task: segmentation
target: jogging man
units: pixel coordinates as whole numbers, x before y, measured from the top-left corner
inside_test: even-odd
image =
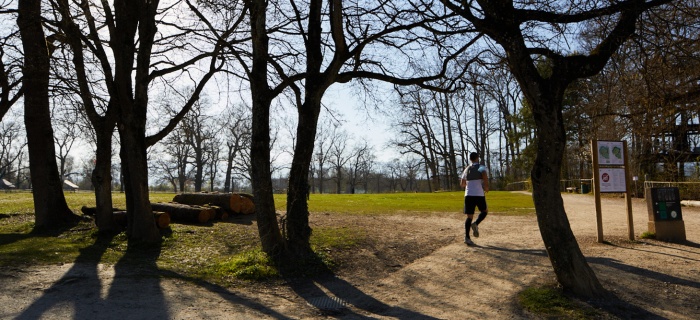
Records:
[[[465,224],[465,238],[464,242],[468,245],[476,245],[470,238],[470,228],[473,232],[473,237],[479,237],[479,233],[478,224],[484,220],[488,213],[485,195],[489,190],[487,168],[479,163],[479,154],[473,151],[468,158],[473,163],[462,172],[460,186],[465,187],[464,210],[464,214],[468,214]],[[475,212],[475,208],[479,209],[480,213],[476,221],[472,223],[473,216]]]

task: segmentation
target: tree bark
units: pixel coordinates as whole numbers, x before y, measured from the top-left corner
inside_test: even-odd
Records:
[[[259,234],[263,251],[275,261],[280,262],[283,257],[284,249],[284,243],[277,220],[274,202],[270,163],[270,109],[272,93],[267,82],[269,53],[268,48],[269,41],[266,28],[266,15],[267,3],[263,1],[248,0],[250,7],[252,46],[252,66],[250,74],[250,82],[252,97],[252,115],[251,160],[252,164],[251,175]]]
[[[118,131],[120,136],[122,169],[128,216],[127,235],[131,244],[160,242],[161,237],[155,223],[149,200],[146,133],[145,129],[147,112],[150,57],[155,31],[155,10],[159,1],[148,2],[140,1],[133,3],[123,0],[119,0],[114,2],[116,25],[120,30],[116,34],[112,34],[113,50],[115,58],[115,70],[116,104],[119,109]],[[138,30],[139,40],[138,52],[136,50],[135,37]],[[133,72],[134,60],[136,60],[135,76]],[[136,59],[133,58],[136,51]]]
[[[95,189],[95,195],[97,212],[95,216],[96,224],[100,232],[110,233],[122,230],[115,224],[112,212],[112,202],[111,187],[112,179],[111,175],[112,155],[112,137],[116,120],[115,109],[114,105],[108,105],[106,113],[101,117],[97,111],[93,100],[94,96],[90,88],[85,64],[84,49],[81,32],[72,15],[68,1],[64,0],[58,0],[56,5],[62,16],[60,25],[66,35],[68,44],[72,50],[73,56],[72,60],[74,65],[78,87],[78,92],[83,103],[83,107],[87,116],[95,131],[95,141],[96,147],[95,166],[92,172],[91,181]],[[94,50],[95,56],[105,65],[109,65],[104,50]],[[96,30],[90,30],[94,41],[98,42]],[[91,15],[86,15],[89,24],[94,23]],[[107,81],[108,92],[112,90],[112,85],[111,81]],[[101,44],[97,43],[96,48],[100,48]]]
[[[285,222],[286,238],[289,248],[295,255],[304,256],[312,253],[310,242],[310,238],[312,230],[309,226],[309,215],[307,197],[309,191],[308,178],[309,169],[312,158],[321,104],[321,98],[328,86],[325,81],[328,74],[321,75],[321,68],[323,60],[321,48],[321,34],[322,0],[311,0],[309,5],[310,11],[308,18],[308,35],[305,46],[308,57],[306,63],[305,94],[303,104],[298,109],[297,137],[292,164],[290,170],[287,198],[287,218]],[[340,174],[338,174],[338,194],[340,191]]]
[[[572,232],[565,210],[559,187],[560,171],[564,155],[566,139],[561,106],[561,99],[563,98],[564,88],[559,88],[551,92],[540,95],[538,99],[533,99],[534,108],[534,118],[538,127],[537,144],[537,154],[531,174],[533,189],[533,196],[541,235],[543,240],[558,281],[564,288],[571,288],[578,294],[590,297],[605,292],[593,271],[587,263]]]
[[[109,233],[117,231],[117,227],[113,219],[112,208],[113,204],[111,190],[112,192],[112,178],[111,174],[112,154],[112,140],[113,124],[108,131],[103,127],[94,127],[97,134],[96,139],[96,148],[95,167],[92,172],[91,181],[95,189],[95,198],[97,211],[95,217],[96,224],[100,232]]]
[[[228,145],[227,156],[224,186],[224,192],[232,192],[231,186],[231,182],[234,156],[232,148],[234,147],[229,144]]]
[[[308,177],[310,164],[312,160],[318,118],[320,111],[320,100],[308,99],[298,111],[299,121],[297,128],[297,136],[293,159],[290,171],[287,198],[287,204],[286,235],[288,243],[295,253],[303,255],[312,252],[309,242],[312,230],[309,226],[309,216],[307,196],[309,190]]]
[[[18,21],[24,54],[23,86],[25,111],[24,113],[27,136],[35,214],[35,229],[42,229],[49,228],[61,223],[74,221],[77,217],[68,207],[64,196],[57,166],[50,114],[49,94],[48,90],[50,69],[49,60],[49,52],[42,27],[41,6],[41,0],[24,0],[18,2]]]
[[[127,130],[120,130],[120,134],[122,146],[120,154],[122,161],[122,167],[128,216],[128,221],[127,234],[129,238],[129,242],[133,244],[144,243],[157,243],[162,239],[159,231],[156,227],[149,198],[148,179],[148,171],[146,157],[145,130],[145,120],[141,125],[137,124],[138,120],[128,114],[134,111],[123,111],[122,116],[122,123],[130,123],[130,125],[126,125]],[[122,106],[123,109],[127,106]]]

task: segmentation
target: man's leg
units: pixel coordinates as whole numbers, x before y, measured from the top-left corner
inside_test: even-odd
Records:
[[[484,220],[488,213],[487,211],[483,211],[478,215],[477,219],[474,223],[478,225],[480,223]]]
[[[465,223],[465,238],[464,242],[469,245],[473,245],[474,244],[471,240],[469,235],[471,226],[472,226],[473,214],[468,214]]]
[[[480,212],[479,216],[478,216],[476,221],[471,225],[472,230],[475,237],[479,237],[479,230],[478,225],[484,220],[488,213],[488,211],[485,200],[485,197],[483,197],[478,200],[476,207],[477,206]]]
[[[471,227],[476,206],[474,202],[472,197],[465,197],[464,213],[467,214],[467,218],[465,222],[465,238],[464,242],[469,245],[475,245],[471,240],[469,235]]]

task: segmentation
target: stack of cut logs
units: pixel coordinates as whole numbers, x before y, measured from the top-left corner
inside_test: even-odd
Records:
[[[151,204],[155,220],[159,228],[165,228],[169,226],[171,219],[173,222],[190,223],[205,223],[211,220],[227,220],[230,214],[251,214],[255,212],[255,207],[252,199],[252,195],[241,193],[184,193],[176,195],[173,199],[173,202],[165,203],[153,203]],[[123,209],[113,208],[115,222],[125,230],[127,224],[126,213]],[[84,207],[80,210],[86,215],[94,215],[96,211],[96,207]]]

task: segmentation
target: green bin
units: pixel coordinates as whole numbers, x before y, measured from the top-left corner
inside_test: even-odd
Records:
[[[589,181],[582,181],[581,184],[581,192],[582,194],[586,194],[591,192],[591,188],[590,183]]]

